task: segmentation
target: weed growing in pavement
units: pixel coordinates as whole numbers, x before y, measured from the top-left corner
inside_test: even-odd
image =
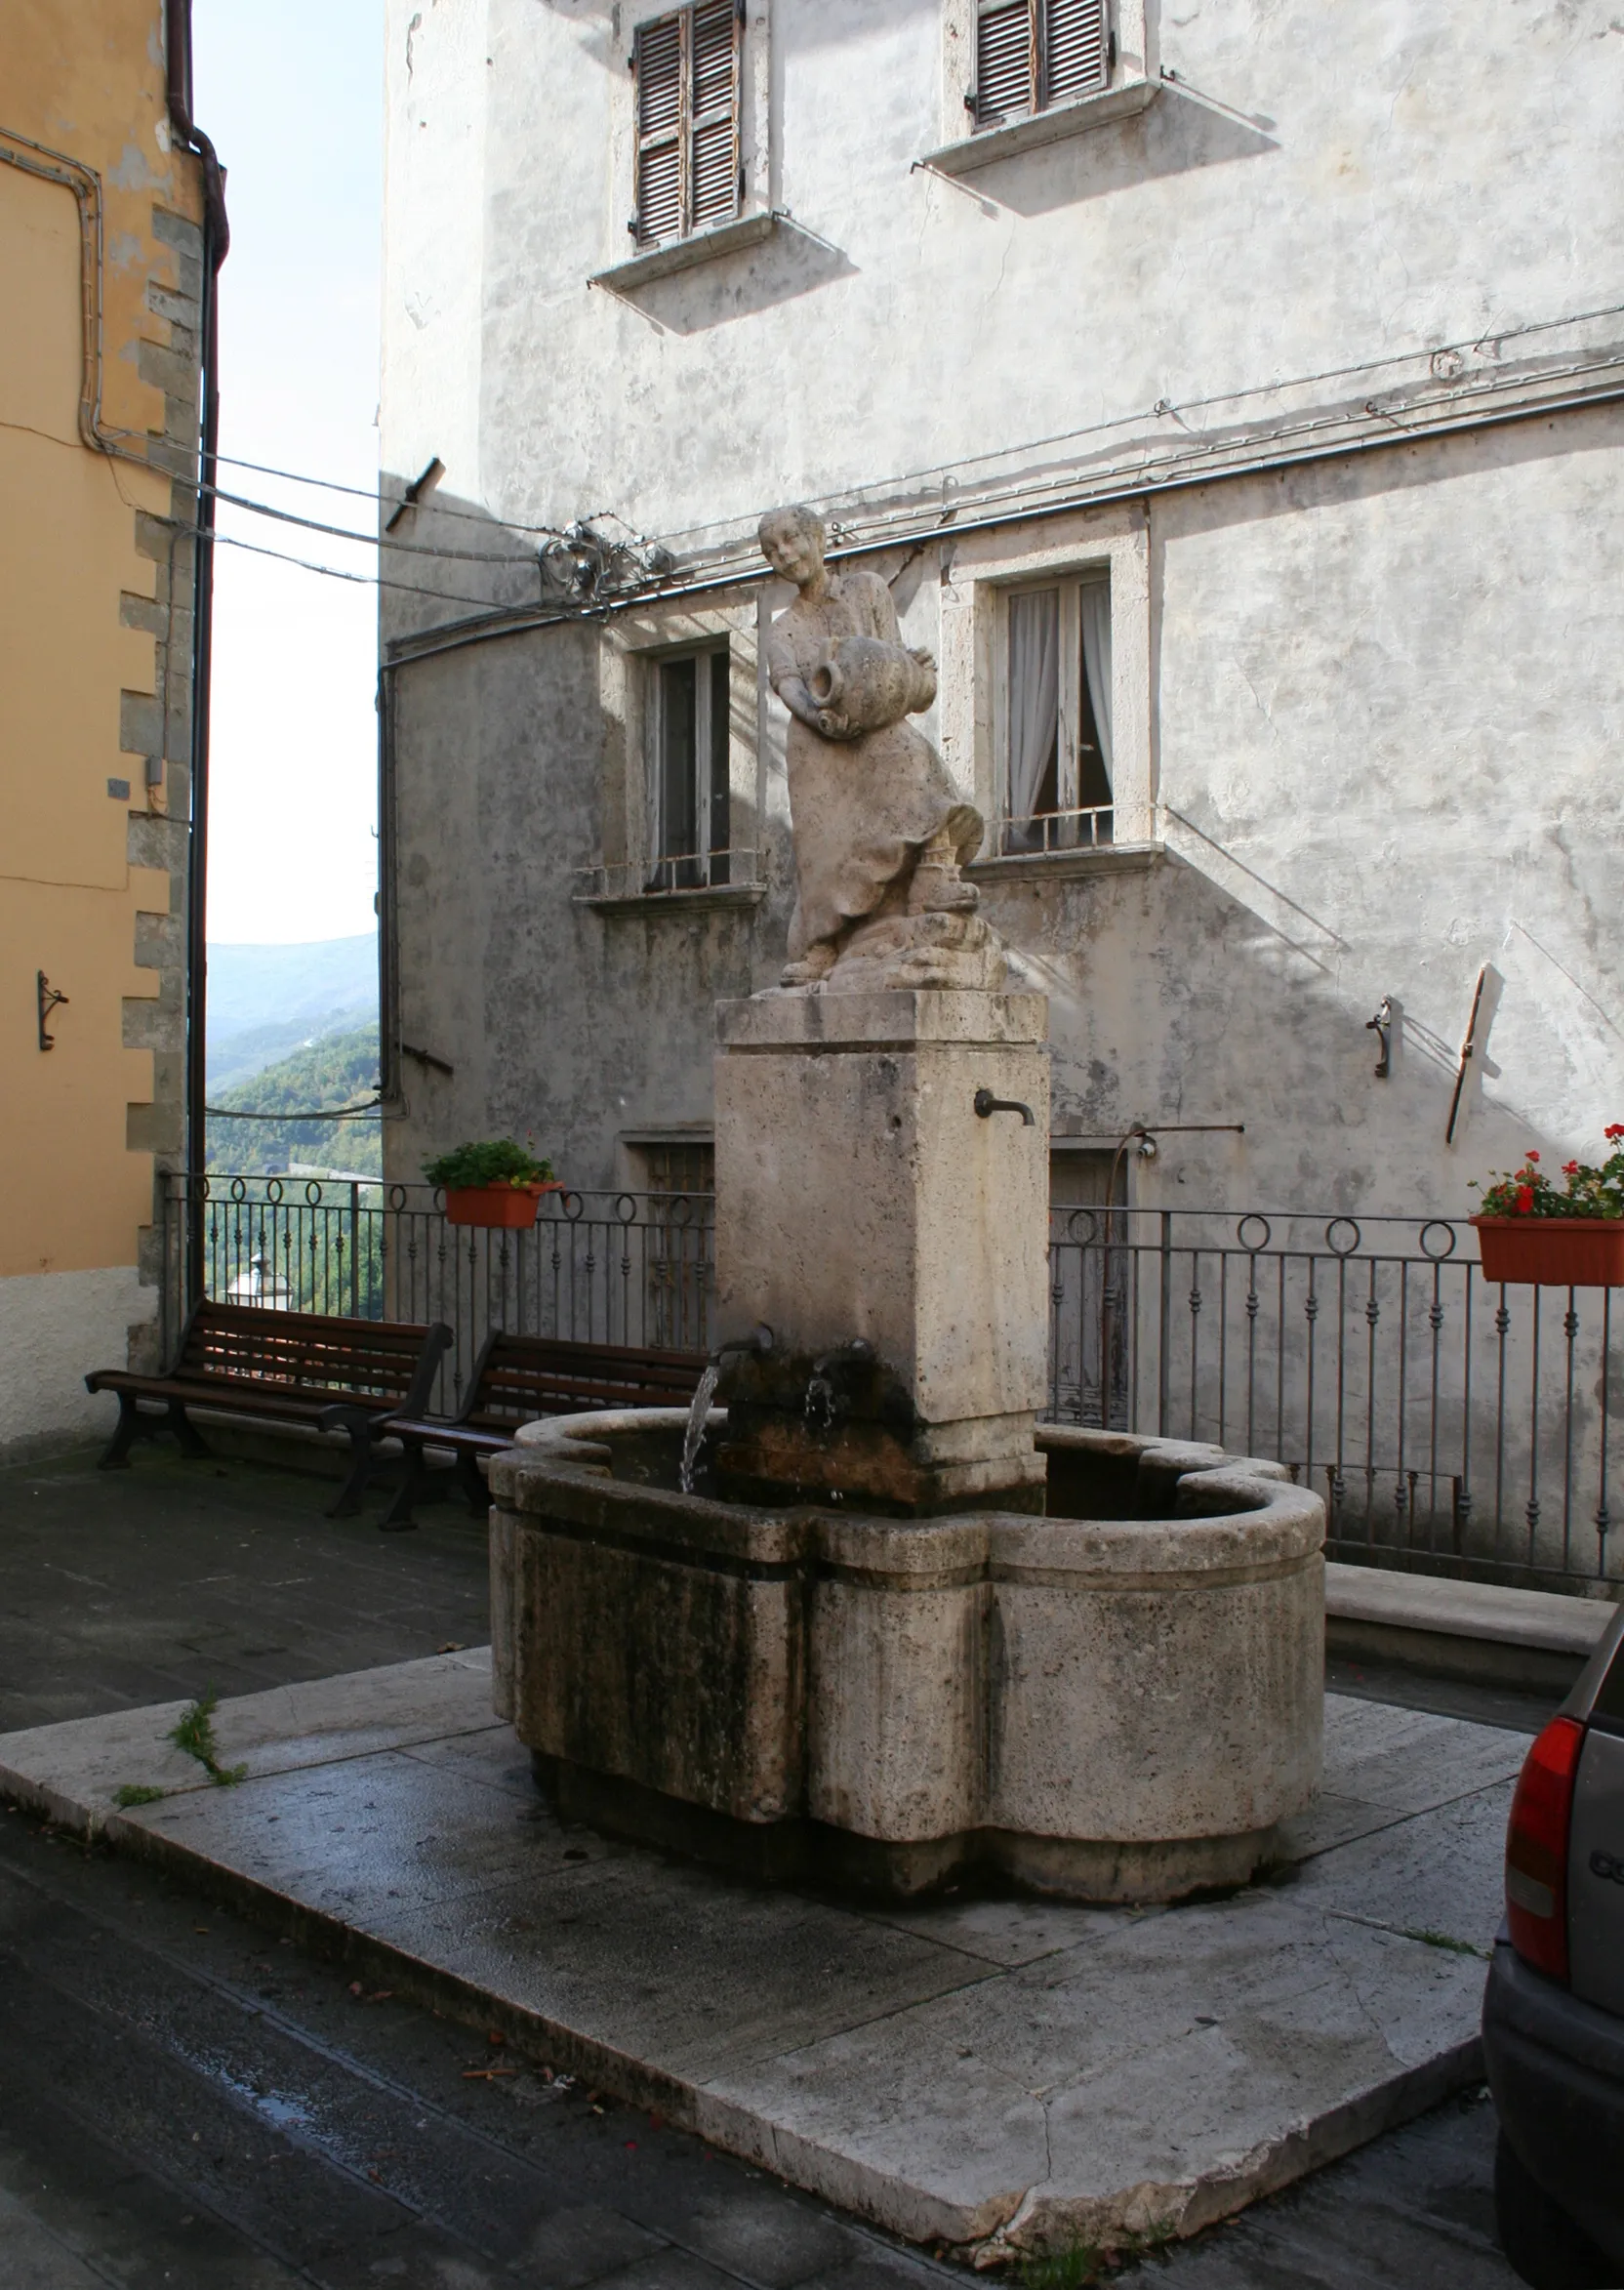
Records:
[[[1023,2290],[1086,2290],[1150,2258],[1162,2256],[1174,2237],[1171,2229],[1162,2227],[1144,2234],[1130,2233],[1109,2246],[1078,2242],[1054,2252],[1027,2259],[1022,2265],[1018,2278]]]
[[[122,1809],[129,1809],[159,1801],[167,1794],[163,1789],[147,1785],[124,1784],[115,1793],[115,1803]]]
[[[1403,1928],[1402,1936],[1420,1943],[1451,1952],[1487,1959],[1488,1951],[1479,1946],[1431,1928]]]
[[[212,1720],[219,1703],[218,1690],[211,1688],[183,1711],[168,1737],[177,1746],[202,1764],[215,1786],[233,1786],[247,1777],[247,1764],[224,1769],[218,1761],[218,1742],[214,1734]]]

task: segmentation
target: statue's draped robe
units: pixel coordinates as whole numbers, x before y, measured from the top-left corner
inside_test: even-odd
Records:
[[[792,714],[788,736],[787,768],[799,894],[788,940],[791,961],[802,960],[810,944],[836,938],[849,922],[872,913],[919,848],[946,828],[960,863],[975,855],[984,828],[979,814],[959,799],[934,748],[906,720],[845,740],[828,740]],[[804,683],[835,641],[858,634],[901,646],[902,639],[890,590],[876,575],[859,572],[831,576],[828,593],[818,605],[800,597],[773,622],[767,640],[768,669],[775,690],[795,676]]]

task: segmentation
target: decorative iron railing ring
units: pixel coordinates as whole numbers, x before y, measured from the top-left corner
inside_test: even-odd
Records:
[[[1457,1235],[1452,1225],[1446,1219],[1431,1218],[1421,1227],[1418,1238],[1418,1244],[1424,1253],[1435,1262],[1441,1262],[1453,1254],[1457,1242]],[[1428,1235],[1441,1230],[1447,1245],[1438,1249],[1429,1245]]]
[[[1076,1242],[1084,1247],[1092,1245],[1098,1234],[1098,1220],[1093,1210],[1087,1207],[1078,1207],[1069,1213],[1066,1224],[1066,1236],[1068,1240]],[[1078,1230],[1078,1218],[1087,1218],[1087,1228],[1086,1232]]]
[[[1360,1246],[1362,1237],[1359,1223],[1351,1217],[1339,1216],[1330,1220],[1325,1229],[1325,1243],[1331,1253],[1339,1258],[1351,1257]],[[1339,1245],[1334,1236],[1340,1228],[1346,1228],[1354,1237],[1345,1245]]]
[[[312,1207],[322,1206],[323,1202],[323,1188],[318,1180],[306,1180],[304,1189],[305,1203]]]
[[[636,1201],[634,1196],[627,1192],[622,1192],[615,1197],[614,1213],[623,1226],[632,1224],[636,1219]]]
[[[408,1188],[404,1184],[396,1183],[387,1188],[386,1206],[389,1209],[399,1212],[406,1208]]]
[[[579,1221],[584,1214],[586,1204],[584,1195],[577,1191],[568,1189],[552,1197],[563,1218],[573,1223]]]
[[[445,1192],[443,1187],[436,1185],[431,1188],[430,1213],[436,1213],[443,1216],[445,1209]]]
[[[264,1199],[268,1206],[280,1206],[284,1197],[284,1190],[280,1177],[271,1177],[266,1182]]]
[[[1238,1220],[1235,1231],[1238,1245],[1250,1254],[1256,1254],[1267,1248],[1272,1239],[1272,1226],[1268,1218],[1257,1212],[1249,1212]],[[1262,1238],[1254,1242],[1247,1239],[1246,1229],[1250,1224],[1262,1227]]]
[[[666,1208],[662,1221],[668,1225],[674,1224],[680,1229],[685,1229],[693,1222],[694,1210],[692,1198],[685,1194],[676,1193],[667,1197]]]
[[[243,1204],[248,1199],[246,1180],[239,1176],[231,1180],[228,1197],[232,1204]]]

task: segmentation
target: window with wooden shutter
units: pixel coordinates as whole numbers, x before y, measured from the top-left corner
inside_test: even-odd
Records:
[[[978,13],[976,74],[973,108],[978,127],[989,127],[1105,89],[1110,77],[1109,0],[983,0]]]
[[[734,219],[740,209],[740,50],[742,26],[739,0],[700,0],[698,4],[636,27],[632,61],[636,85],[637,175],[634,233],[640,245],[654,246]]]

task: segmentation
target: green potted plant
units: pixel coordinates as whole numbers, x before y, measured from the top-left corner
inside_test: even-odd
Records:
[[[564,1189],[554,1177],[550,1163],[509,1139],[464,1144],[423,1165],[426,1180],[443,1190],[448,1223],[502,1229],[525,1229],[534,1225],[543,1194]]]
[[[1563,1286],[1624,1286],[1624,1124],[1614,1124],[1604,1131],[1610,1155],[1599,1167],[1571,1161],[1562,1165],[1562,1189],[1539,1168],[1539,1152],[1529,1149],[1519,1171],[1498,1174],[1483,1192],[1482,1210],[1470,1219],[1479,1234],[1484,1277],[1496,1282]]]

